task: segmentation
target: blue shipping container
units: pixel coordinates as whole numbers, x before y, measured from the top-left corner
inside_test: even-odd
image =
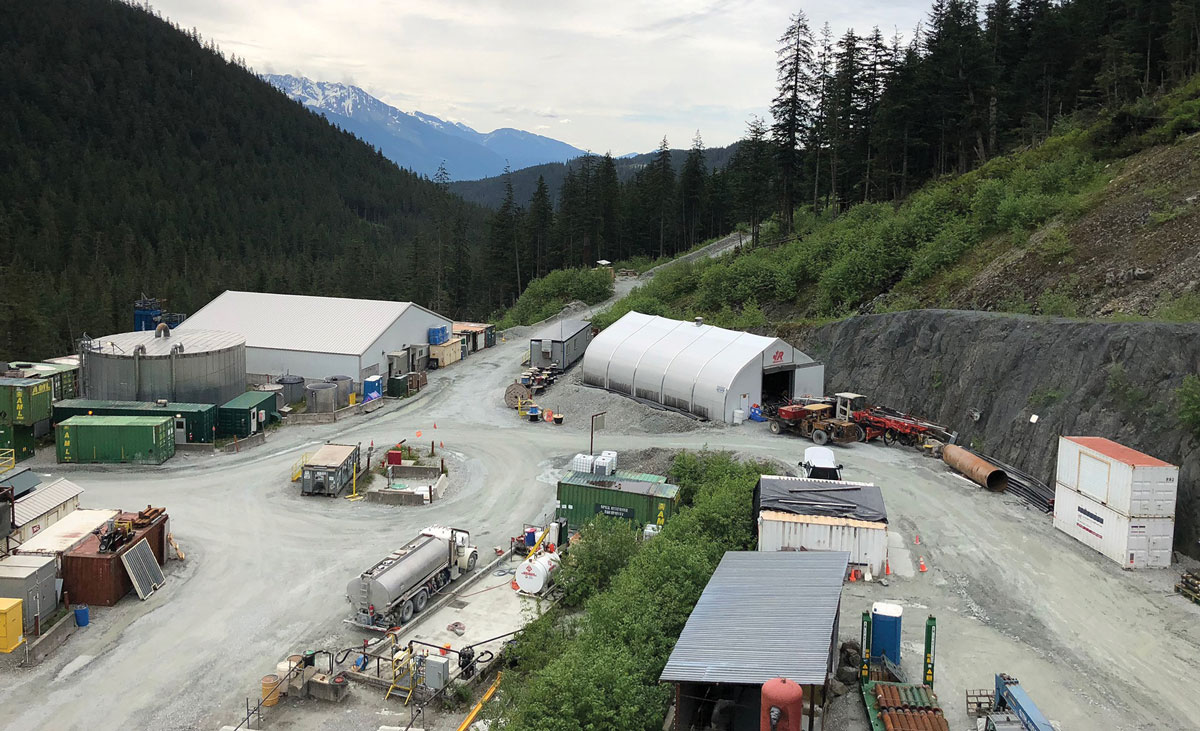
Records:
[[[901,629],[903,608],[898,605],[881,602],[875,602],[871,608],[872,619],[871,658],[875,659],[885,656],[892,662],[899,665],[901,661],[900,656]]]

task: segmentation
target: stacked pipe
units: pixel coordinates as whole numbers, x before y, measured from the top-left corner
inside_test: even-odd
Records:
[[[1200,572],[1186,572],[1181,575],[1180,582],[1175,586],[1176,592],[1181,594],[1188,598],[1195,603],[1200,604]]]
[[[1031,475],[991,457],[976,452],[972,453],[1005,471],[1008,479],[1008,491],[1020,497],[1043,512],[1052,513],[1055,494],[1052,486],[1047,485]]]
[[[887,731],[949,731],[949,727],[935,696],[930,689],[922,685],[878,683],[873,687],[880,719]]]

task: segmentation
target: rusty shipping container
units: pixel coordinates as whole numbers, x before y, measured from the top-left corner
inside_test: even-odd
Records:
[[[168,516],[164,514],[154,520],[150,526],[136,530],[133,539],[111,553],[99,553],[99,540],[97,536],[91,535],[63,556],[61,571],[64,591],[68,592],[72,602],[100,606],[112,606],[133,590],[133,586],[120,557],[142,539],[146,538],[156,559],[160,565],[166,564],[166,539]],[[117,521],[134,519],[136,514],[124,513],[117,517]]]

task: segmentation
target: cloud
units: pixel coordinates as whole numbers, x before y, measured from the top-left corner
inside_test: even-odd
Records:
[[[558,120],[559,124],[570,124],[572,120],[567,118],[563,118]]]

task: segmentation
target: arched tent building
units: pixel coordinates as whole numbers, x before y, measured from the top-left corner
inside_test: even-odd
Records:
[[[593,339],[583,358],[584,383],[654,402],[712,420],[732,422],[735,409],[749,412],[750,406],[786,397],[824,394],[824,366],[780,339],[723,329],[698,322],[684,322],[631,311]]]

